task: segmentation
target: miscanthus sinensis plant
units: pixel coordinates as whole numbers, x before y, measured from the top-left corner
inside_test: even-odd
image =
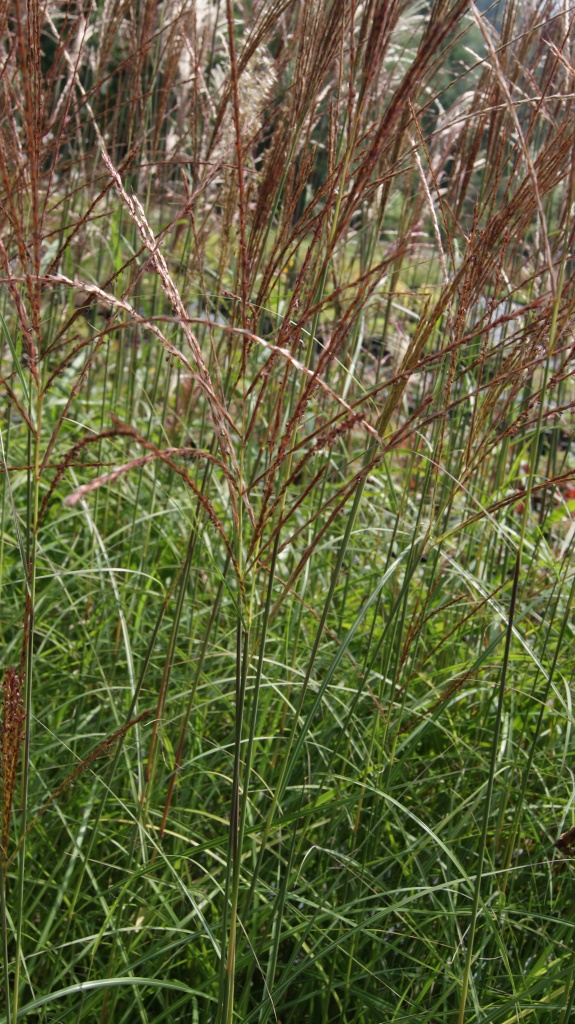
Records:
[[[562,2],[474,4],[469,0],[199,0],[67,2],[3,4],[0,22],[0,389],[0,623],[3,667],[1,892],[3,1021],[357,1024],[570,1021],[575,997],[574,917],[569,843],[552,844],[573,822],[574,384],[575,37],[572,10]]]

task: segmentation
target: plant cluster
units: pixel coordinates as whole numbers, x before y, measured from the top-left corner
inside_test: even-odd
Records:
[[[572,10],[561,0],[475,4],[469,0],[108,0],[17,1],[0,13],[0,626],[3,656],[1,895],[4,1020],[69,1021],[357,1024],[569,1021],[575,999],[570,844],[574,792],[571,768],[575,473],[574,431],[575,37]]]

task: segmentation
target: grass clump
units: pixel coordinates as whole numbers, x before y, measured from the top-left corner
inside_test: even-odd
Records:
[[[573,484],[573,205],[575,198],[572,13],[562,5],[510,2],[480,10],[466,0],[331,0],[129,5],[115,0],[100,5],[17,5],[4,9],[0,138],[1,418],[0,620],[4,689],[1,869],[4,1020],[295,1023],[569,1021],[575,992],[569,844],[552,845],[572,824]]]

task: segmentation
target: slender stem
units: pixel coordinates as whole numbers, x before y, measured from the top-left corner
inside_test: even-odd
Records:
[[[308,660],[297,707],[294,725],[287,743],[279,779],[274,792],[260,844],[260,849],[243,915],[247,916],[252,901],[259,876],[271,828],[277,809],[281,802],[299,752],[305,739],[305,732],[297,727],[320,643],[339,577],[341,568],[347,549],[365,486],[365,478],[362,478],[355,492],[353,505],[349,513],[343,538],[340,545],[331,577],[329,590],[324,602],[322,613],[316,632],[314,643]]]
[[[475,881],[467,946],[467,950],[462,983],[458,1019],[458,1024],[464,1023],[474,950],[478,914],[481,892],[482,874],[489,824],[492,797],[493,793],[502,717],[513,631],[513,627],[520,574],[521,558],[521,549],[519,549],[516,559],[502,667],[498,692],[498,699],[492,739],[489,772],[485,797],[482,829],[479,841]]]
[[[26,847],[32,716],[32,701],[34,658],[34,625],[36,590],[36,559],[39,504],[40,444],[42,413],[42,393],[38,383],[36,406],[36,416],[34,446],[34,463],[28,471],[30,502],[29,498],[27,546],[28,560],[26,611],[23,644],[24,680],[25,730],[23,752],[21,795],[21,814],[20,829],[21,843],[18,860],[16,941],[13,992],[13,1018],[17,1021],[18,1014],[22,952],[22,934],[23,930]]]
[[[11,1009],[10,988],[9,965],[8,942],[8,929],[6,900],[7,892],[7,882],[4,864],[0,862],[0,907],[2,934],[2,945],[4,988],[6,1000],[6,1024],[11,1024]]]

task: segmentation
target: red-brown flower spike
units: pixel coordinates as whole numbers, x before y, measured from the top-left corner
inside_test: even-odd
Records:
[[[20,676],[14,669],[8,668],[3,679],[3,711],[1,733],[2,808],[0,855],[5,862],[7,858],[12,807],[16,783],[19,756],[24,730],[25,715]]]

